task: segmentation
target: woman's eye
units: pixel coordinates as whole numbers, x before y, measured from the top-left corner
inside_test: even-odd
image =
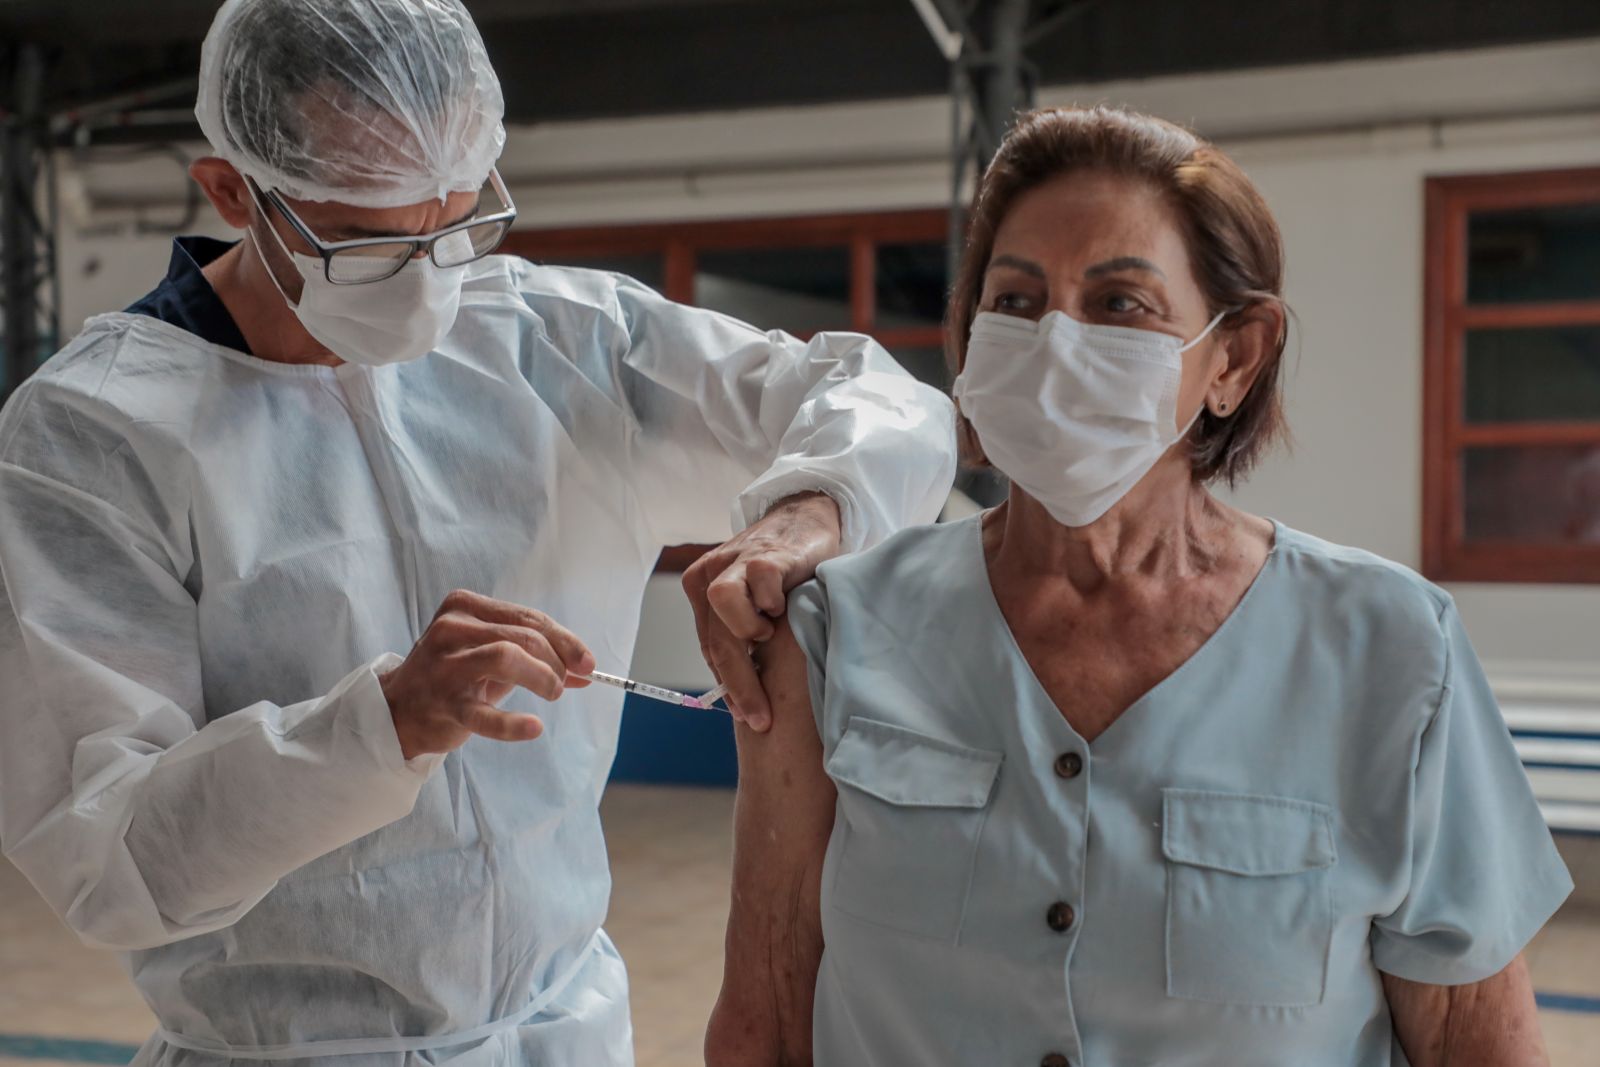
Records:
[[[997,311],[1012,313],[1025,313],[1031,308],[1032,302],[1028,296],[1018,293],[1002,293],[996,298],[994,306]]]
[[[1126,294],[1117,293],[1109,295],[1105,301],[1105,307],[1107,311],[1122,314],[1130,313],[1140,310],[1142,306],[1138,300]]]

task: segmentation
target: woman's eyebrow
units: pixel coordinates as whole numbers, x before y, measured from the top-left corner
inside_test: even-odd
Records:
[[[1135,256],[1119,256],[1091,266],[1084,271],[1084,278],[1092,278],[1127,270],[1140,270],[1152,273],[1164,279],[1166,277],[1163,271],[1149,260]]]
[[[1046,280],[1046,272],[1040,265],[1032,261],[1006,254],[993,257],[985,271],[992,270],[998,267],[1009,267],[1038,278],[1042,280]]]

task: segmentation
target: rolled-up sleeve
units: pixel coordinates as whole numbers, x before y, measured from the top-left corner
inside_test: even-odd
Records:
[[[827,663],[829,652],[829,608],[826,588],[821,578],[815,578],[793,589],[789,595],[786,615],[796,642],[806,657],[809,689],[812,709],[820,736],[826,740],[834,736],[828,723],[826,695]]]
[[[1510,964],[1573,889],[1571,880],[1557,852],[1487,680],[1452,604],[1439,618],[1446,645],[1446,668],[1436,711],[1420,737],[1414,761],[1409,826],[1409,884],[1402,902],[1392,913],[1375,918],[1371,941],[1374,961],[1380,970],[1415,982],[1454,986],[1484,980]]]
[[[722,314],[674,303],[640,284],[619,277],[616,290],[622,329],[617,356],[621,391],[636,420],[630,466],[651,527],[663,544],[719,540],[755,521],[781,499],[805,491],[825,492],[840,504],[845,550],[859,550],[906,526],[934,521],[945,501],[955,472],[954,410],[947,396],[911,377],[872,339],[852,333],[821,333],[806,342],[780,331],[762,331]]]

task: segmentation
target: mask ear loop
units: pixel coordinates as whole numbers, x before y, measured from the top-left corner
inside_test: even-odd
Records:
[[[254,180],[246,177],[246,182],[264,227],[271,233],[275,242],[292,266],[294,263],[294,255],[270,221],[269,206],[255,185]],[[246,232],[254,247],[263,267],[274,287],[291,310],[298,310],[298,302],[289,298],[286,291],[277,278],[274,270],[267,261],[253,228],[247,228]]]
[[[268,264],[252,229],[247,229],[246,234],[254,247],[258,258],[261,262],[263,268],[274,288],[290,309],[297,311],[298,303],[290,298],[278,280],[272,267]]]
[[[1216,314],[1196,337],[1179,347],[1177,351],[1181,353],[1188,350],[1198,344],[1208,336],[1226,316],[1242,309],[1238,307],[1224,309]]]
[[[1216,314],[1197,336],[1177,349],[1178,354],[1184,352],[1197,345],[1208,336],[1227,315],[1242,310],[1242,305],[1230,308],[1226,308]],[[1178,440],[1186,437],[1198,421],[1201,415],[1206,409],[1206,404],[1203,398],[1192,417],[1178,434]]]

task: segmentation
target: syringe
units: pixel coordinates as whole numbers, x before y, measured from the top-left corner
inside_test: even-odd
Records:
[[[676,705],[705,710],[723,710],[714,706],[716,700],[726,693],[726,687],[720,686],[699,697],[674,690],[645,683],[599,671],[594,671],[588,676],[591,681],[619,688],[652,699]]]

